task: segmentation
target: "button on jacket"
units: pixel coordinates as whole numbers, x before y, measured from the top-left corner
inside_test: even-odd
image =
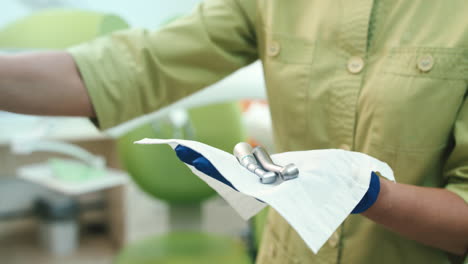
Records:
[[[121,32],[71,49],[95,107],[100,127],[104,129],[138,116],[156,110],[219,80],[237,69],[258,59],[262,61],[278,151],[336,148],[344,148],[366,153],[388,163],[393,168],[397,181],[408,184],[446,188],[468,201],[468,103],[465,99],[468,74],[468,2],[464,0],[374,0],[289,0],[207,0],[189,16],[179,20],[156,32],[135,29]],[[297,234],[277,212],[271,210],[257,263],[426,263],[448,263],[447,253],[404,238],[359,215],[351,215],[315,256]]]

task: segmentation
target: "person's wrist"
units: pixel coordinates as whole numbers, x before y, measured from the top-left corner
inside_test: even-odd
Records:
[[[389,198],[390,192],[390,190],[394,183],[388,180],[381,178],[380,179],[380,191],[376,201],[375,202],[372,206],[362,213],[363,216],[365,216],[370,219],[374,219],[376,216],[380,216],[383,212],[384,213],[390,209],[391,205],[388,201],[392,198]]]

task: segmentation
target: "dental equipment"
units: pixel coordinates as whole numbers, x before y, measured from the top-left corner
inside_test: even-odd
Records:
[[[235,146],[233,151],[235,156],[241,165],[258,176],[259,176],[261,183],[266,184],[270,184],[275,182],[277,178],[276,173],[270,171],[266,171],[262,169],[255,158],[252,153],[252,148],[249,144],[244,142],[240,142]]]
[[[295,164],[291,163],[285,166],[281,166],[274,164],[270,156],[266,150],[262,146],[258,146],[253,149],[253,155],[263,168],[264,170],[274,172],[278,174],[284,181],[293,179],[298,177],[299,171]]]

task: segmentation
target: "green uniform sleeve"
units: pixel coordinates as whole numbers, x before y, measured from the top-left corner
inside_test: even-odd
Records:
[[[69,51],[73,56],[81,74],[96,112],[99,128],[105,129],[139,116],[156,110],[216,82],[237,69],[250,63],[257,59],[256,39],[254,27],[255,1],[241,0],[208,0],[198,6],[191,15],[180,19],[155,32],[137,29],[118,32],[91,42],[70,48]]]
[[[445,176],[447,180],[446,188],[460,196],[468,203],[468,100],[465,100],[461,108],[453,128],[454,138],[454,147],[449,157],[445,167]]]

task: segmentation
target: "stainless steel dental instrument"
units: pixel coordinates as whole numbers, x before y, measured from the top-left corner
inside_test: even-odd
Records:
[[[234,155],[242,166],[246,168],[250,171],[259,176],[261,183],[266,184],[270,184],[275,182],[277,178],[276,172],[266,171],[260,166],[255,158],[252,153],[252,148],[249,144],[244,142],[239,142],[234,148]]]
[[[277,173],[281,178],[283,180],[288,180],[293,179],[298,177],[299,173],[299,171],[295,164],[288,164],[285,166],[280,166],[276,164],[274,164],[270,156],[266,150],[262,147],[258,146],[253,149],[253,154],[256,159],[265,170]]]

